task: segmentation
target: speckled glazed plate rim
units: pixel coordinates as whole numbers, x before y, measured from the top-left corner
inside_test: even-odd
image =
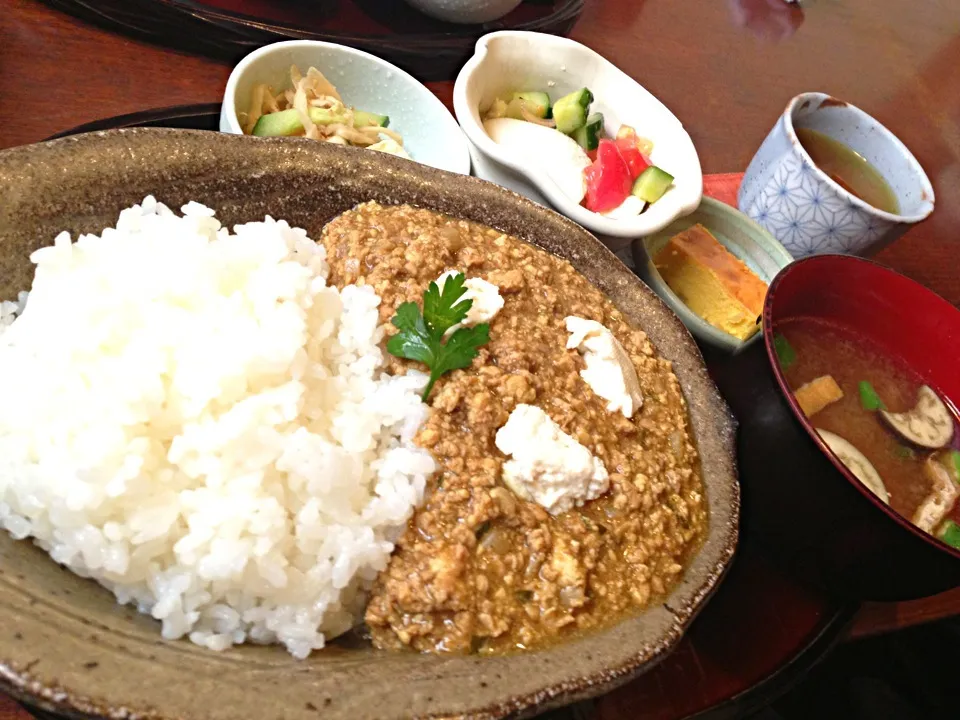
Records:
[[[0,537],[0,609],[22,629],[21,640],[0,631],[0,689],[28,704],[53,713],[83,716],[183,720],[265,716],[258,703],[282,702],[285,719],[314,718],[320,706],[324,717],[500,718],[525,716],[607,691],[660,661],[674,647],[720,581],[734,555],[738,533],[740,493],[736,477],[734,420],[708,375],[692,337],[673,313],[594,237],[564,217],[490,183],[429,168],[397,158],[303,140],[249,138],[204,132],[149,128],[98,132],[0,152],[0,271],[15,275],[10,259],[50,241],[56,230],[91,231],[104,217],[141,198],[150,188],[174,207],[192,197],[211,202],[229,224],[260,213],[236,200],[243,178],[278,179],[285,191],[272,184],[262,200],[275,214],[300,225],[297,213],[318,225],[321,211],[366,199],[411,203],[490,225],[567,258],[651,338],[661,355],[672,361],[687,401],[693,432],[701,452],[706,495],[712,512],[708,535],[680,583],[662,603],[604,630],[540,652],[490,658],[430,656],[346,649],[317,653],[302,664],[292,660],[279,648],[238,648],[218,655],[184,642],[160,641],[155,622],[113,604],[108,591],[59,569],[31,545]],[[249,675],[284,684],[282,690],[263,692],[243,680]],[[74,591],[70,601],[42,592],[44,587]],[[205,705],[203,691],[216,689],[216,706]],[[184,699],[162,689],[180,682]],[[346,696],[336,692],[339,681],[352,689]],[[82,671],[93,662],[100,668],[93,674]],[[142,680],[152,674],[159,690]]]

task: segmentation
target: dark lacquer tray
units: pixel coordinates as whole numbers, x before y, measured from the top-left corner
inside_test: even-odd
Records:
[[[374,53],[425,80],[451,80],[472,52],[477,37],[494,30],[511,29],[567,34],[584,8],[584,0],[526,0],[503,19],[482,25],[459,25],[437,21],[411,8],[402,0],[44,0],[46,4],[89,22],[162,45],[234,62],[257,47],[283,39],[312,39],[340,43]]]
[[[763,553],[762,540],[752,533],[749,518],[744,518],[737,557],[717,592],[699,616],[675,652],[649,672],[605,696],[544,715],[539,720],[603,720],[642,717],[646,720],[726,720],[740,717],[765,706],[795,685],[842,636],[860,606],[842,601],[795,578]],[[59,133],[56,137],[115,128],[147,126],[217,131],[220,104],[212,103],[150,110],[96,121]],[[727,356],[704,349],[707,364],[721,391],[731,383],[741,382]]]

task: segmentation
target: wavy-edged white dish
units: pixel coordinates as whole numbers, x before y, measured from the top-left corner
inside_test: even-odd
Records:
[[[454,112],[470,143],[475,174],[556,209],[596,234],[622,238],[639,238],[655,232],[697,208],[702,197],[703,179],[698,154],[688,133],[667,107],[636,81],[593,50],[575,41],[547,34],[519,31],[498,31],[479,38],[474,56],[467,62],[454,82]],[[589,87],[595,98],[590,110],[603,112],[606,135],[613,136],[622,123],[635,127],[638,134],[655,142],[651,161],[676,177],[673,185],[664,196],[636,218],[612,219],[587,210],[562,193],[557,184],[545,173],[497,145],[484,131],[481,115],[498,96],[517,90],[544,90],[556,99],[581,87]]]
[[[237,114],[248,107],[255,84],[266,83],[279,90],[290,86],[290,66],[297,65],[304,74],[310,66],[316,67],[331,81],[349,104],[390,117],[390,127],[402,135],[405,147],[415,161],[439,169],[466,175],[470,175],[470,155],[464,135],[451,114],[439,99],[414,77],[397,67],[373,55],[347,46],[313,40],[296,40],[275,43],[259,48],[242,59],[232,72],[227,82],[221,111],[220,130],[226,133],[243,134]]]

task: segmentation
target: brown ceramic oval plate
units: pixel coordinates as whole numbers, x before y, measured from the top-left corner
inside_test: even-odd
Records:
[[[300,140],[265,140],[194,131],[129,129],[83,135],[0,152],[0,298],[30,285],[33,270],[27,255],[66,228],[73,233],[98,231],[114,222],[119,211],[151,193],[174,208],[193,198],[215,208],[225,225],[273,215],[305,228],[316,238],[324,222],[361,201],[374,199],[386,204],[409,203],[490,225],[567,259],[649,335],[661,355],[672,361],[685,395],[701,457],[710,517],[709,536],[667,601],[601,632],[540,652],[497,657],[445,656],[382,652],[361,644],[336,643],[301,662],[276,647],[241,647],[217,654],[185,642],[161,641],[155,621],[115,604],[109,591],[62,570],[33,545],[0,536],[0,689],[42,710],[75,715],[174,720],[429,718],[480,718],[519,717],[604,692],[651,667],[672,650],[720,580],[733,555],[738,533],[739,496],[734,457],[734,421],[705,369],[700,353],[678,318],[594,237],[563,217],[489,183],[428,168],[396,158]]]

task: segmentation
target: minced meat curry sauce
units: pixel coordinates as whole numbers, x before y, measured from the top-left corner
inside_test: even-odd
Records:
[[[490,339],[469,367],[441,377],[428,400],[433,410],[415,440],[434,455],[439,468],[371,594],[365,618],[376,647],[462,653],[497,653],[540,647],[583,631],[604,627],[669,593],[706,534],[707,507],[685,401],[669,362],[659,357],[644,332],[631,327],[615,306],[568,263],[519,240],[486,227],[417,208],[366,203],[332,220],[322,233],[330,264],[330,281],[339,286],[356,282],[371,285],[382,300],[379,317],[388,324],[400,302],[418,302],[429,283],[450,269],[497,284],[505,303],[490,325]],[[506,457],[495,446],[495,435],[520,403],[537,406],[602,461],[610,476],[609,490],[599,498],[554,517],[537,503],[522,500],[503,484],[501,474]],[[642,408],[630,419],[608,409],[580,376],[584,358],[566,346],[569,335],[563,321],[568,315],[599,321],[611,331],[629,355],[637,371],[644,399]],[[402,372],[418,364],[392,357],[392,372]]]

